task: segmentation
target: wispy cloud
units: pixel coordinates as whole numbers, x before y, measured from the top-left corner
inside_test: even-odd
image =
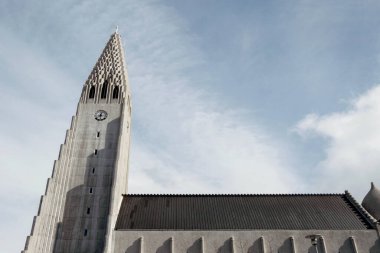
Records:
[[[380,175],[379,171],[380,165],[380,103],[379,99],[380,95],[380,85],[375,87],[354,99],[345,111],[322,115],[312,114],[308,115],[297,124],[296,130],[302,135],[306,137],[313,135],[319,136],[327,139],[327,145],[325,149],[326,158],[322,160],[315,169],[317,175],[318,185],[323,191],[340,191],[347,189],[356,193],[362,198],[369,188],[369,179],[375,182],[380,182]]]
[[[296,191],[295,177],[290,168],[289,159],[283,150],[285,145],[273,139],[255,120],[251,112],[243,112],[239,109],[228,109],[220,98],[202,88],[202,79],[185,72],[192,67],[203,64],[201,51],[192,44],[192,39],[186,32],[186,24],[171,21],[181,19],[170,9],[152,8],[146,5],[138,15],[151,17],[142,24],[135,24],[132,31],[128,31],[127,48],[135,48],[127,53],[134,101],[132,154],[129,185],[132,192],[279,192]],[[141,37],[140,32],[144,32],[144,39],[133,39]],[[147,34],[146,27],[153,28]]]
[[[295,180],[290,171],[289,160],[283,151],[285,145],[274,140],[255,120],[250,111],[230,108],[223,104],[223,99],[204,89],[203,83],[213,77],[205,75],[200,77],[191,71],[208,67],[203,59],[204,53],[195,46],[197,38],[188,32],[186,24],[173,8],[154,1],[126,3],[118,2],[111,5],[100,1],[92,4],[89,12],[89,2],[74,4],[53,3],[41,13],[30,6],[27,16],[21,9],[19,14],[9,19],[9,30],[3,29],[6,38],[0,46],[2,70],[8,74],[8,82],[12,81],[13,86],[0,85],[5,88],[1,94],[4,103],[11,105],[4,113],[11,115],[16,124],[2,125],[0,136],[2,140],[2,159],[9,169],[1,169],[1,190],[8,193],[0,195],[2,203],[7,203],[7,209],[2,209],[2,216],[9,220],[17,220],[16,216],[29,217],[18,221],[18,230],[11,234],[5,223],[0,231],[1,243],[6,251],[12,252],[21,249],[37,209],[39,197],[42,193],[66,129],[69,125],[70,117],[75,111],[75,100],[79,97],[80,87],[84,80],[80,81],[78,75],[85,76],[92,66],[78,68],[93,63],[96,54],[100,53],[104,31],[118,23],[124,39],[133,98],[133,134],[129,186],[130,192],[284,192],[297,190],[293,184]],[[21,210],[11,196],[17,195],[34,201]],[[50,28],[51,24],[43,23],[45,18],[50,18],[57,9],[66,14],[56,17],[55,29]],[[19,73],[19,62],[29,63]],[[15,33],[16,24],[22,26],[21,33]],[[23,159],[17,159],[22,154]]]
[[[334,70],[335,62],[322,69],[316,56],[322,54],[332,57],[321,37],[331,23],[327,21],[320,26],[319,20],[326,20],[322,11],[315,11],[314,5],[299,11],[299,17],[281,5],[276,5],[275,12],[265,12],[273,9],[270,5],[262,9],[251,6],[257,13],[249,12],[243,22],[237,14],[233,23],[223,13],[234,15],[227,7],[219,13],[214,25],[202,31],[206,34],[221,29],[215,39],[198,38],[185,19],[171,6],[160,1],[115,1],[85,1],[42,1],[24,2],[22,6],[12,1],[0,1],[0,14],[2,39],[0,44],[1,100],[6,107],[0,107],[0,111],[5,123],[0,125],[1,152],[0,185],[0,215],[5,218],[0,227],[0,244],[4,252],[14,252],[22,248],[48,177],[72,115],[83,83],[114,26],[118,24],[124,41],[132,94],[133,110],[129,192],[219,193],[224,192],[292,192],[321,190],[341,192],[345,188],[361,193],[367,183],[363,173],[373,175],[374,181],[379,180],[375,170],[379,165],[376,157],[378,136],[374,129],[379,128],[376,97],[380,91],[376,88],[357,99],[347,111],[332,114],[308,116],[298,124],[298,131],[308,137],[310,133],[327,138],[326,159],[315,168],[323,182],[312,187],[293,169],[294,161],[303,165],[302,151],[298,156],[290,151],[290,144],[283,142],[256,119],[257,105],[268,108],[262,112],[273,122],[282,118],[288,120],[287,124],[307,109],[322,104],[313,94],[316,86],[322,86],[318,90],[326,96],[334,93],[325,90],[332,86],[334,91],[343,89],[332,85],[330,73],[341,75]],[[206,9],[196,22],[198,26],[211,17]],[[236,108],[226,104],[231,92],[235,92]],[[247,108],[241,108],[238,100],[244,97]],[[333,44],[339,28],[335,27],[331,35]],[[347,171],[354,176],[342,180]],[[307,97],[303,86],[311,90]],[[349,48],[342,55],[356,51]],[[230,26],[228,31],[224,29],[224,23]],[[315,18],[309,19],[311,9]],[[315,40],[310,44],[311,34]],[[326,5],[326,10],[330,10],[331,5]],[[347,44],[343,38],[340,43]]]

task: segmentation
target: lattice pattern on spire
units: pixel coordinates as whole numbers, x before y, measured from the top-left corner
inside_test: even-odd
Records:
[[[128,91],[128,81],[123,49],[120,36],[116,31],[111,37],[98,60],[84,85],[80,101],[83,103],[120,103]]]

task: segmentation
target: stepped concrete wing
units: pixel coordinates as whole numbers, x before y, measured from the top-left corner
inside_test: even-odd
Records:
[[[48,180],[37,214],[34,218],[30,235],[27,238],[23,253],[112,253],[112,235],[122,200],[122,194],[126,193],[127,184],[130,137],[131,111],[131,98],[124,58],[124,54],[120,35],[114,32],[111,36],[83,87],[81,96],[76,111],[59,152],[58,159],[54,162],[52,175]]]

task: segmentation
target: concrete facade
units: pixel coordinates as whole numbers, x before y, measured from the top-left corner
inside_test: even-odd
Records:
[[[37,215],[34,219],[31,233],[28,238],[23,252],[28,253],[99,252],[107,252],[108,243],[111,239],[112,229],[115,224],[121,200],[122,193],[126,193],[130,136],[131,105],[129,87],[120,37],[116,32],[111,37],[84,86],[76,114],[73,118],[70,128],[67,132],[64,144],[61,147],[58,160],[55,161],[52,176],[48,180],[45,193],[42,197]],[[102,110],[107,114],[98,115]]]
[[[208,231],[194,230],[114,230],[122,199],[122,194],[127,193],[128,166],[130,139],[131,105],[129,86],[120,35],[115,33],[111,37],[84,86],[77,110],[54,165],[52,176],[48,180],[45,193],[42,197],[37,214],[34,218],[31,233],[26,242],[24,253],[161,253],[178,253],[182,252],[197,253],[213,252],[282,253],[315,252],[307,235],[320,234],[317,246],[318,252],[361,253],[380,253],[379,225],[377,229],[349,230],[212,230]]]
[[[306,239],[305,236],[313,234],[319,234],[323,237],[318,240],[318,252],[363,253],[380,253],[380,242],[376,230],[349,231],[345,230],[334,231],[312,230],[297,231],[291,230],[271,230],[262,231],[258,230],[244,231],[238,231],[234,230],[228,231],[144,231],[131,230],[127,231],[115,231],[113,253],[175,253],[179,252],[198,253],[210,252],[215,253],[281,253],[316,252],[311,244],[310,239]]]

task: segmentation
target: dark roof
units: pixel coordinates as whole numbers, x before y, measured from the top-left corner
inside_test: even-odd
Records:
[[[345,194],[296,194],[290,195],[286,194],[260,195],[133,195],[123,195],[123,199],[116,225],[116,230],[231,230],[309,230],[361,230],[374,228],[373,221],[347,191]]]

